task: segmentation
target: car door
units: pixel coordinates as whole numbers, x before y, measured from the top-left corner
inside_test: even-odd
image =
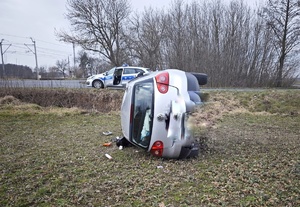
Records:
[[[122,86],[122,78],[124,69],[122,68],[116,68],[113,75],[112,82],[111,81],[110,86]]]
[[[113,68],[111,69],[105,73],[105,75],[103,79],[105,87],[113,85],[113,79],[114,73],[116,68]]]
[[[124,71],[122,79],[122,83],[123,85],[127,83],[131,80],[137,77],[138,72],[137,71],[135,68],[124,68]]]

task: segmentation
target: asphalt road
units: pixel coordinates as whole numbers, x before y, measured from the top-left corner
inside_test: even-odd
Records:
[[[86,88],[85,81],[86,80],[0,80],[0,87],[25,87],[44,88]]]
[[[0,79],[0,87],[15,87],[15,88],[19,87],[23,87],[46,88],[87,88],[85,84],[85,80],[6,80]],[[218,91],[218,90],[222,91],[226,90],[227,91],[251,91],[256,90],[254,91],[262,90],[266,90],[263,88],[217,88],[219,89],[213,88],[203,88],[200,90],[205,91]],[[296,85],[293,87],[300,89],[300,85]]]

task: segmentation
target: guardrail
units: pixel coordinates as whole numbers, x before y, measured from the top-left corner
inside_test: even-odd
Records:
[[[2,80],[4,79],[0,80],[0,87],[12,87],[14,88],[19,87],[24,88],[28,87],[41,88],[86,88],[85,81],[81,80],[27,80],[29,79],[23,80]]]

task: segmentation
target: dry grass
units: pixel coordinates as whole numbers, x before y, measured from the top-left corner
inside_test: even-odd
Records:
[[[56,107],[71,108],[75,107],[91,111],[102,112],[106,112],[119,110],[122,99],[123,94],[124,90],[111,90],[107,89],[103,90],[90,89],[66,89],[58,88],[60,89],[34,88],[0,88],[0,97],[12,96],[19,100],[23,102],[36,104],[40,106],[47,107]]]
[[[103,143],[108,142],[116,136],[121,136],[121,132],[119,112],[96,113],[76,108],[43,107],[33,104],[25,104],[11,97],[1,98],[0,113],[0,206],[176,206],[299,206],[300,172],[299,104],[299,93],[291,91],[282,91],[274,98],[274,92],[244,92],[240,93],[230,92],[211,92],[209,102],[194,115],[196,121],[195,134],[207,146],[197,159],[181,160],[170,160],[158,159],[136,148],[126,148],[120,151],[116,146],[104,147]],[[105,136],[101,133],[108,130],[114,133],[110,136]],[[268,99],[268,108],[260,104]],[[109,153],[114,159],[110,160],[104,156]],[[277,102],[286,104],[280,107]]]

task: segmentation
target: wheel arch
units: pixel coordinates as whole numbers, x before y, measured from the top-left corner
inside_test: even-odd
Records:
[[[95,88],[94,84],[97,82],[100,82],[101,83],[101,87],[99,88],[104,88],[104,82],[100,79],[96,79],[92,81],[92,86]]]

